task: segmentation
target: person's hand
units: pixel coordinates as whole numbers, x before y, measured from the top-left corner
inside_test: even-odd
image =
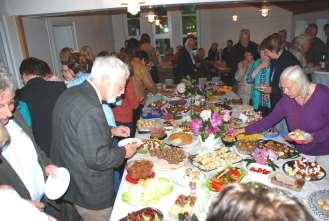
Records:
[[[112,136],[123,137],[129,137],[130,135],[130,128],[129,128],[125,126],[120,125],[120,126],[115,127],[111,129]]]
[[[32,200],[28,201],[35,207],[41,211],[43,211],[45,207],[45,205],[39,201]]]
[[[126,153],[125,158],[131,158],[135,153],[137,149],[138,145],[139,144],[133,143],[132,144],[128,144],[125,146],[124,146]]]
[[[55,175],[56,177],[55,172],[58,167],[57,166],[53,164],[50,164],[46,166],[45,169],[46,175],[49,176],[55,177]]]
[[[263,86],[259,88],[258,89],[258,90],[266,94],[270,94],[272,91],[272,87],[268,86]]]
[[[266,60],[264,60],[264,62],[263,60],[259,66],[261,69],[266,68],[270,65],[270,61]]]

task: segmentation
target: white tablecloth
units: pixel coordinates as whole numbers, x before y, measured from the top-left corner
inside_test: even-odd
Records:
[[[125,170],[121,183],[116,200],[115,201],[110,221],[116,221],[126,216],[130,212],[136,211],[145,207],[146,206],[133,206],[129,205],[122,201],[121,197],[122,193],[126,190],[129,184],[125,181],[126,172]],[[174,204],[176,197],[180,194],[189,194],[189,187],[184,188],[181,186],[174,184],[174,191],[169,195],[164,197],[155,205],[147,205],[153,207],[154,207],[162,211],[165,221],[170,220],[175,220],[168,215],[170,207]],[[197,193],[197,202],[194,211],[197,215],[200,220],[205,220],[206,214],[207,216],[207,211],[212,199],[216,196],[216,193],[211,192],[203,187],[199,187]],[[301,192],[297,192],[286,189],[285,190],[289,192],[293,195],[300,199],[307,205],[307,199],[309,195],[313,192],[323,189],[329,189],[329,184],[327,179],[324,179],[320,181],[310,182],[306,182]],[[247,174],[245,178],[241,182],[257,181],[265,184],[271,186],[278,187],[270,183],[269,177],[264,178],[260,175],[253,175]],[[155,170],[156,177],[165,177],[175,181],[175,170]],[[280,167],[277,171],[282,170],[281,167],[286,160],[280,160],[275,163]],[[146,155],[136,154],[130,161],[142,158]],[[144,138],[148,138],[148,135],[142,134],[137,134],[136,137]],[[237,164],[235,166],[245,167],[245,162]],[[185,164],[185,166],[192,167],[188,161]],[[200,144],[195,144],[196,148],[200,148]],[[278,138],[279,142],[284,140],[282,138]],[[205,173],[205,177],[210,176]]]
[[[329,71],[315,71],[315,72],[311,74],[312,81],[315,83],[321,84],[325,85],[329,87]]]

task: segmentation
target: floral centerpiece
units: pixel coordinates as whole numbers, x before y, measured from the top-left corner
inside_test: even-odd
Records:
[[[278,158],[277,154],[273,151],[269,149],[261,148],[256,148],[252,154],[252,158],[250,159],[245,159],[246,163],[247,161],[247,166],[252,163],[257,163],[262,165],[266,165],[272,168],[274,172],[279,167],[274,163]]]
[[[185,95],[188,97],[193,97],[199,95],[206,97],[208,97],[212,95],[212,91],[207,88],[206,82],[194,79],[189,76],[185,77],[187,78],[182,79],[182,81],[178,88],[177,89],[178,92],[181,93],[184,91]],[[184,88],[185,90],[179,90],[180,89],[181,89]],[[184,86],[182,85],[183,83],[184,85]]]
[[[231,116],[230,110],[223,109],[219,108],[216,108],[212,109],[204,110],[199,114],[192,115],[191,128],[193,133],[200,136],[202,142],[204,142],[209,138],[217,139],[224,135],[228,129]]]

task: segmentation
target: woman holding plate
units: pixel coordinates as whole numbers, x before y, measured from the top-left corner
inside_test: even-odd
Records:
[[[306,158],[311,158],[307,156],[313,156],[313,160],[319,161],[320,165],[329,171],[329,98],[329,88],[323,85],[311,83],[298,65],[294,66],[290,66],[284,70],[280,78],[280,86],[285,95],[280,100],[269,115],[261,120],[238,131],[250,134],[265,131],[270,128],[278,122],[285,118],[287,122],[289,131],[292,132],[302,130],[306,136],[303,141],[303,144],[296,144],[296,147],[300,153],[306,155]]]

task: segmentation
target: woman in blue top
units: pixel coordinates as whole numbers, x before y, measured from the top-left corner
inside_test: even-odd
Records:
[[[265,56],[265,52],[261,47],[260,52],[260,58],[255,61],[254,63],[250,64],[247,75],[247,82],[253,85],[251,93],[251,98],[254,109],[262,112],[263,116],[266,116],[270,111],[271,106],[270,97],[268,93],[263,93],[262,91],[262,87],[265,86],[269,86],[270,83],[271,73],[270,59],[266,54]]]

